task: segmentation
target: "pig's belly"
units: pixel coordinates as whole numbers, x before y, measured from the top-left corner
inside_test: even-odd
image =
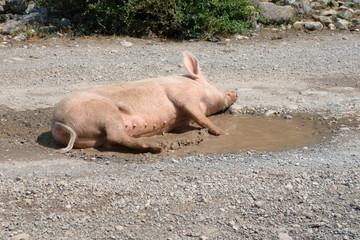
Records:
[[[123,116],[123,120],[125,125],[125,131],[129,136],[136,137],[140,137],[156,135],[163,134],[172,130],[183,123],[187,119],[183,116],[180,116],[174,113],[175,114],[169,114],[165,116],[163,115],[157,115],[153,114],[153,115],[149,114],[148,116],[138,115],[127,115]]]

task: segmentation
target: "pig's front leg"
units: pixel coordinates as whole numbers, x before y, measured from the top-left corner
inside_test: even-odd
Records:
[[[190,101],[190,103],[188,98],[187,100],[180,101],[182,100],[176,101],[175,100],[175,105],[180,108],[181,112],[182,112],[202,127],[207,128],[211,134],[217,135],[221,135],[222,133],[226,135],[230,135],[228,133],[224,133],[214,124],[208,119],[202,110],[199,102],[197,101]]]

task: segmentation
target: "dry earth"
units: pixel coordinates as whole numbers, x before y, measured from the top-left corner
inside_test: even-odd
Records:
[[[218,43],[202,42],[178,42],[121,38],[90,38],[71,40],[64,39],[32,40],[20,43],[0,43],[0,239],[265,239],[360,239],[360,59],[360,36],[358,32],[286,33],[263,33],[257,37],[241,40],[222,41]],[[160,155],[138,154],[121,149],[122,154],[97,150],[77,151],[64,155],[53,153],[55,146],[49,134],[49,124],[54,104],[69,93],[86,88],[151,77],[185,73],[181,57],[182,51],[188,51],[197,56],[204,74],[220,88],[239,91],[240,98],[230,111],[245,119],[249,114],[262,115],[278,114],[272,118],[290,121],[305,120],[315,126],[315,132],[327,132],[318,142],[301,143],[292,149],[260,151],[253,147],[239,149],[241,140],[231,141],[232,151],[215,154],[204,154],[199,151],[198,138],[179,134],[166,136],[169,149]],[[271,126],[267,121],[248,127],[250,134],[260,145],[266,126]],[[224,127],[237,130],[235,122],[226,117],[213,121],[225,122]],[[194,148],[180,156],[176,156],[177,148],[170,145],[175,137],[180,149]],[[271,133],[275,140],[278,135],[292,143],[291,136],[282,135],[283,129]],[[194,135],[207,136],[207,132],[194,127],[190,131]],[[131,47],[124,46],[124,40],[133,43]]]

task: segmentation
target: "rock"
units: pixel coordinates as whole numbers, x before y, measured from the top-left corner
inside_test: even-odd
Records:
[[[293,25],[294,28],[300,29],[304,28],[304,27],[306,23],[302,21],[296,21]]]
[[[291,5],[295,10],[296,14],[309,14],[312,10],[310,6],[309,1],[303,0],[285,0],[284,3],[286,5]],[[289,4],[285,3],[288,2]]]
[[[31,238],[29,234],[23,233],[16,235],[11,238],[13,240],[27,240]]]
[[[271,110],[267,110],[264,115],[267,117],[276,115],[276,111],[269,109]]]
[[[19,14],[23,12],[25,9],[25,0],[6,0],[6,3],[8,7],[11,12]]]
[[[347,1],[343,3],[343,6],[350,8],[356,7],[356,4],[355,3],[350,1]]]
[[[297,1],[295,0],[285,0],[283,1],[284,5],[291,5],[295,3]]]
[[[329,24],[328,26],[329,30],[333,30],[331,31],[336,30],[336,28],[334,24]]]
[[[319,16],[313,15],[312,17],[317,21],[321,22],[324,26],[328,27],[332,22],[331,18],[326,16]]]
[[[125,40],[124,40],[120,42],[121,45],[125,47],[131,47],[134,45],[132,43]]]
[[[347,30],[350,23],[346,20],[345,19],[337,18],[335,24],[334,24],[337,29],[343,30]]]
[[[318,2],[312,2],[310,5],[311,8],[314,9],[319,9],[323,8],[321,4]]]
[[[0,14],[5,13],[8,9],[8,7],[5,0],[0,0]]]
[[[268,2],[260,2],[259,5],[260,9],[260,14],[265,18],[271,21],[276,21],[280,20],[289,21],[295,17],[295,10],[290,6],[278,6],[272,3]]]
[[[337,223],[335,223],[333,227],[336,229],[339,229],[343,226],[341,224]]]
[[[35,7],[35,5],[36,5],[34,1],[30,1],[28,4],[27,9],[26,7],[25,13],[28,14],[34,12],[38,11],[37,10]]]
[[[304,90],[306,91],[301,91],[300,94],[303,95],[307,96],[312,95],[314,95],[323,96],[327,94],[327,92],[322,91],[308,90]]]
[[[323,25],[319,22],[307,22],[306,21],[305,26],[306,29],[311,31],[316,30],[321,30],[323,29]]]
[[[61,25],[59,26],[66,27],[67,27],[71,25],[71,21],[70,20],[66,18],[62,18],[59,23]]]
[[[354,16],[360,16],[360,10],[355,10],[354,12]]]
[[[360,26],[360,19],[356,18],[354,18],[353,20],[352,18],[351,24],[356,27]]]
[[[25,41],[27,38],[28,37],[27,34],[23,33],[21,33],[15,37],[14,38],[13,40],[18,41]]]
[[[282,232],[281,231],[278,235],[278,239],[281,240],[292,240],[293,238],[286,233]]]
[[[289,190],[292,190],[293,188],[292,184],[290,183],[289,183],[285,185],[285,188]]]
[[[343,5],[339,7],[340,12],[341,11],[345,11],[349,9],[345,6]]]
[[[59,29],[55,26],[43,26],[39,28],[41,30],[47,32],[54,32],[58,30]]]
[[[320,15],[325,16],[330,16],[338,14],[337,13],[337,11],[333,9],[330,10],[326,11],[325,11]]]
[[[47,8],[41,8],[34,12],[32,12],[29,14],[24,15],[22,20],[23,22],[23,24],[42,24],[47,22],[48,20],[48,13]]]
[[[13,17],[16,19],[11,19],[2,24],[0,24],[0,32],[7,33],[5,34],[10,34],[20,29],[22,25],[31,24],[42,24],[47,22],[48,20],[48,15],[47,8],[40,8],[42,9],[38,9],[34,12],[29,13],[22,16],[17,17]]]
[[[327,0],[317,0],[318,4],[319,3],[324,7],[326,7],[328,5],[329,1]]]
[[[339,6],[339,3],[335,0],[331,0],[329,3],[329,6],[336,8],[340,7]]]
[[[235,40],[249,39],[249,37],[241,35],[235,35]]]
[[[347,10],[342,14],[345,19],[349,19],[353,17],[353,14],[348,10]]]
[[[323,226],[326,224],[323,222],[311,222],[313,223],[309,223],[308,226],[309,227],[314,228],[318,228]]]

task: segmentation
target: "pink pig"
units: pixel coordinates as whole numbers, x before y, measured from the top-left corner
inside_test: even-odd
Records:
[[[185,67],[189,74],[185,76],[171,76],[124,83],[84,90],[64,98],[56,106],[53,114],[52,127],[52,134],[56,142],[67,147],[57,150],[62,153],[70,151],[73,147],[80,148],[100,147],[106,145],[122,145],[143,152],[149,151],[153,153],[162,152],[162,147],[142,137],[163,134],[172,130],[191,119],[201,126],[208,129],[211,134],[218,135],[222,134],[221,130],[206,117],[227,108],[239,98],[236,92],[218,90],[208,79],[202,75],[197,59],[189,53],[184,53],[183,58]]]

